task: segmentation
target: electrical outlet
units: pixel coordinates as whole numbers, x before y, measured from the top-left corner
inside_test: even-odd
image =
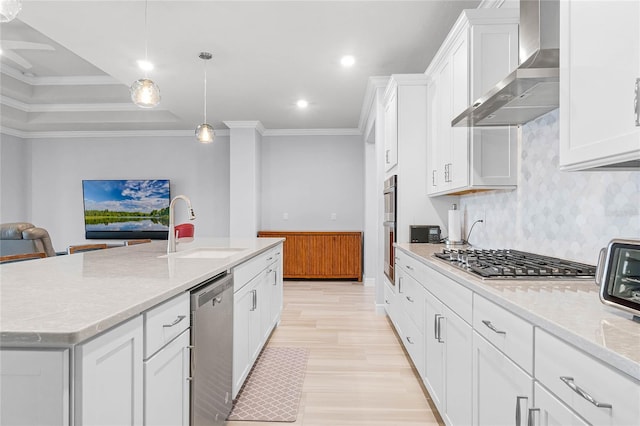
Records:
[[[337,214],[335,213],[331,213],[330,219],[333,221],[335,221],[337,218]]]

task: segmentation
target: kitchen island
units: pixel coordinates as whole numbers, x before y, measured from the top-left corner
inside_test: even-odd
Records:
[[[514,417],[537,424],[584,424],[635,425],[640,413],[640,324],[633,321],[631,314],[603,305],[598,298],[598,289],[593,279],[511,279],[483,280],[432,256],[444,246],[432,244],[396,244],[396,285],[384,288],[387,311],[426,387],[447,424],[469,424],[480,425],[513,424]]]
[[[176,253],[166,254],[166,241],[95,251],[0,266],[0,371],[3,377],[0,424],[15,424],[16,415],[20,416],[21,424],[84,424],[105,413],[124,413],[128,424],[143,424],[143,406],[147,406],[147,386],[142,384],[146,364],[172,343],[180,338],[188,340],[189,290],[222,273],[237,271],[234,290],[263,275],[263,264],[255,265],[255,260],[265,261],[280,256],[281,238],[260,238],[256,239],[197,239],[191,243],[179,245]],[[188,375],[188,349],[182,346],[176,348],[175,357]],[[123,385],[129,393],[104,392],[99,388]],[[151,338],[156,316],[163,319],[157,326],[158,344]],[[94,391],[102,392],[100,401],[89,401],[85,395]],[[274,325],[282,305],[275,305],[269,324]],[[95,366],[106,360],[114,360],[110,367],[101,372]],[[90,372],[86,361],[92,356],[95,362]],[[188,422],[188,404],[185,412],[179,416]],[[175,324],[165,318],[175,319]]]

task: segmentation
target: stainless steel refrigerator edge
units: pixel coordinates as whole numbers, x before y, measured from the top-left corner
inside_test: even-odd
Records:
[[[224,425],[232,407],[233,319],[233,274],[223,273],[209,280],[191,292],[191,422],[191,426],[214,425]]]

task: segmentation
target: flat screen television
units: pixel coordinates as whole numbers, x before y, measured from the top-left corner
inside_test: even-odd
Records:
[[[82,180],[84,207],[85,239],[168,239],[170,193],[170,180],[156,179],[154,180]]]

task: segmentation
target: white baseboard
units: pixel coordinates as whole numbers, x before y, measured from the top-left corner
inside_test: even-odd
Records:
[[[376,280],[375,282],[375,278],[366,278],[365,276],[363,285],[366,286],[375,286]]]

